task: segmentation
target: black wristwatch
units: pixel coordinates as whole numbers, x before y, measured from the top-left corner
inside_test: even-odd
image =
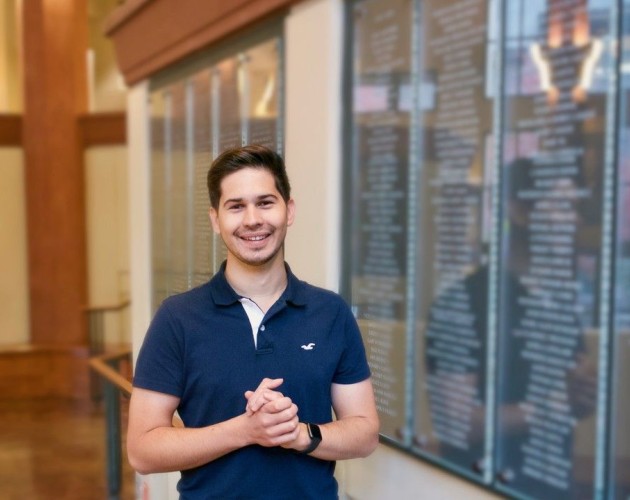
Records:
[[[308,454],[314,451],[322,441],[322,437],[320,429],[318,425],[311,423],[306,423],[307,430],[311,441],[308,447],[304,450],[300,451],[301,454]]]

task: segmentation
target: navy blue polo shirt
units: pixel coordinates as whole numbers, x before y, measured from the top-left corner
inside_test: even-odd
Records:
[[[332,420],[330,387],[332,383],[351,384],[365,380],[370,374],[358,326],[346,303],[335,293],[315,287],[297,279],[287,265],[288,284],[280,299],[266,312],[258,332],[258,347],[254,345],[251,325],[239,297],[225,280],[225,264],[209,283],[165,300],[156,313],[139,354],[133,386],[180,397],[179,414],[187,427],[202,427],[227,420],[244,413],[246,404],[243,392],[255,389],[263,378],[283,378],[284,382],[278,389],[298,406],[298,415],[301,422],[326,423]],[[335,463],[321,460],[278,447],[270,448],[253,445],[232,452],[203,466],[183,472],[178,488],[182,498],[258,498],[281,499],[310,498],[319,500],[337,498],[337,484],[333,476]]]

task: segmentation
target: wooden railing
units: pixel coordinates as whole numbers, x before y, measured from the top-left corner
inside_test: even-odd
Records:
[[[131,305],[129,300],[122,300],[118,303],[99,305],[85,306],[82,311],[87,315],[89,338],[89,349],[91,358],[99,356],[105,352],[105,319],[107,314],[114,313],[120,313]],[[93,399],[97,400],[101,398],[100,389],[100,383],[93,375],[91,378],[91,387],[90,391]]]
[[[105,409],[106,427],[106,470],[109,498],[118,498],[121,489],[122,479],[122,441],[121,422],[120,393],[127,397],[131,395],[132,383],[120,373],[121,362],[131,363],[131,350],[126,348],[121,350],[92,357],[89,362],[91,368],[103,378],[103,396]]]
[[[122,349],[121,350],[92,357],[89,362],[92,369],[108,382],[112,384],[125,396],[131,396],[132,383],[119,372],[114,366],[119,366],[120,361],[126,361],[131,362],[131,349]]]
[[[108,313],[120,312],[130,306],[130,300],[123,300],[117,303],[91,306],[86,306],[82,309],[88,318],[89,340],[91,355],[101,354],[104,352],[105,332],[105,315]]]

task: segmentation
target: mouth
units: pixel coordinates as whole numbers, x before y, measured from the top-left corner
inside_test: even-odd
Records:
[[[266,233],[262,234],[242,235],[238,235],[239,238],[244,241],[254,243],[262,241],[266,239],[270,236],[270,233]]]

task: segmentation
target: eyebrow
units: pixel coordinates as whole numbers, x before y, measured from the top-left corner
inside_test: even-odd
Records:
[[[254,201],[262,201],[269,198],[276,200],[278,199],[278,196],[272,193],[268,193],[270,194],[265,194],[257,196]],[[242,198],[231,198],[226,200],[223,204],[223,206],[225,206],[231,203],[241,203],[246,199],[241,197]]]

